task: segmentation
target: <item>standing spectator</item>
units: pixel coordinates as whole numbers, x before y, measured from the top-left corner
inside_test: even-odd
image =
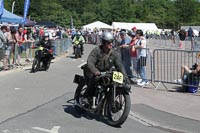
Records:
[[[16,41],[17,39],[17,44],[18,52],[17,61],[16,65],[21,65],[21,62],[20,61],[22,53],[24,49],[24,44],[23,44],[25,41],[23,37],[23,28],[20,26],[19,25],[17,33],[15,35]]]
[[[24,47],[24,49],[23,49],[25,53],[25,59],[26,57],[25,62],[30,62],[30,60],[28,58],[29,48],[31,48],[27,45],[29,45],[28,40],[27,33],[27,29],[24,29],[23,32],[24,45],[23,43]]]
[[[132,30],[135,34],[137,30],[137,28],[135,27],[133,27]]]
[[[171,37],[172,41],[172,44],[174,47],[175,43],[175,30],[173,28],[171,31],[171,35],[172,39]]]
[[[180,39],[179,44],[179,48],[185,50],[185,43],[186,33],[184,29],[181,29],[179,33],[179,37]]]
[[[44,35],[44,28],[42,27],[40,27],[39,34],[39,40],[42,40]]]
[[[0,58],[4,58],[5,61],[5,57],[8,61],[9,53],[8,52],[9,48],[8,50],[9,46],[7,43],[7,26],[2,26],[0,32],[0,40],[2,47],[2,56],[1,54],[2,57]],[[3,63],[4,65],[4,70],[5,70],[9,69],[7,68],[7,64]]]
[[[137,30],[136,33],[137,40],[136,45],[132,49],[133,51],[135,47],[136,51],[137,51],[137,68],[138,72],[142,79],[141,82],[138,83],[139,86],[143,86],[149,84],[149,82],[146,77],[145,67],[146,65],[147,56],[146,43],[146,39],[143,35],[143,31],[141,30]]]
[[[121,31],[120,34],[121,40],[120,47],[121,57],[122,63],[124,67],[129,79],[130,79],[134,76],[132,76],[132,72],[130,68],[131,66],[131,59],[130,52],[129,48],[130,49],[129,45],[130,43],[130,39],[126,36],[126,32],[125,31]]]
[[[62,34],[60,28],[58,28],[56,32],[57,39],[62,39]]]
[[[11,53],[13,60],[12,59],[12,64],[16,63],[15,62],[14,58],[15,54],[15,48],[16,42],[17,42],[15,37],[16,31],[16,30],[14,26],[11,26],[10,29],[10,31],[8,35],[8,41],[11,45]]]
[[[24,29],[24,33],[23,36],[26,43],[24,44],[25,56],[26,60],[25,61],[29,63],[30,62],[29,57],[31,45],[33,46],[34,39],[33,38],[32,34],[31,33],[31,29],[29,28],[25,30]]]
[[[56,39],[59,37],[56,36],[56,32],[53,32],[52,35],[52,39],[51,37],[53,50],[53,55],[56,56],[58,55],[58,45],[56,43]]]
[[[190,42],[191,40],[191,50],[194,50],[194,33],[192,28],[190,27],[189,26],[188,33],[188,38]]]
[[[130,43],[131,48],[130,51],[131,58],[133,67],[133,71],[134,71],[136,75],[132,75],[135,77],[137,77],[137,53],[134,47],[137,40],[136,35],[135,31],[134,33],[133,31],[130,35],[132,39]]]

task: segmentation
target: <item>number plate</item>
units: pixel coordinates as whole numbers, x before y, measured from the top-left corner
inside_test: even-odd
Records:
[[[113,81],[121,84],[123,83],[123,74],[121,72],[113,71]]]
[[[78,45],[79,43],[79,41],[75,41],[75,44]]]

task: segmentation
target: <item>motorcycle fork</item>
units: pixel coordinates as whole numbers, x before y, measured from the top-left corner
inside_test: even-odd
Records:
[[[116,86],[114,84],[113,89],[113,103],[115,101],[116,91]]]
[[[115,84],[113,87],[113,91],[112,89],[113,93],[112,92],[113,101],[113,106],[116,106],[116,102],[114,101],[118,100],[116,98],[116,90],[117,88]],[[120,95],[118,95],[119,100],[118,103],[120,104],[120,108],[122,104],[122,96]]]

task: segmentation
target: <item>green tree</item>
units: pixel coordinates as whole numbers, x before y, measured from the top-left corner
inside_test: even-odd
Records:
[[[30,8],[29,11],[28,16],[30,16],[32,20],[38,21],[42,20],[53,21],[62,26],[69,27],[70,22],[70,18],[72,15],[74,22],[75,27],[80,27],[83,25],[96,21],[102,21],[106,23],[111,24],[115,21],[122,22],[143,22],[156,23],[159,28],[174,28],[178,29],[182,25],[200,25],[200,2],[197,0],[123,0],[123,2],[120,0],[31,0]],[[11,11],[13,1],[15,1],[15,6],[14,13],[18,15],[23,16],[24,4],[24,0],[4,0],[5,4],[5,8],[10,11]]]

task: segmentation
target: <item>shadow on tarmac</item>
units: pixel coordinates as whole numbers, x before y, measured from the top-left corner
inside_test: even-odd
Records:
[[[85,111],[86,112],[81,112],[76,109],[74,105],[63,105],[64,112],[69,114],[75,117],[76,118],[80,118],[78,119],[82,118],[82,117],[87,119],[88,120],[95,120],[97,121],[105,124],[108,125],[106,120],[105,119],[105,118],[98,114],[92,113]],[[67,103],[73,104],[73,102],[69,102]],[[116,128],[120,128],[122,127],[118,127]]]

